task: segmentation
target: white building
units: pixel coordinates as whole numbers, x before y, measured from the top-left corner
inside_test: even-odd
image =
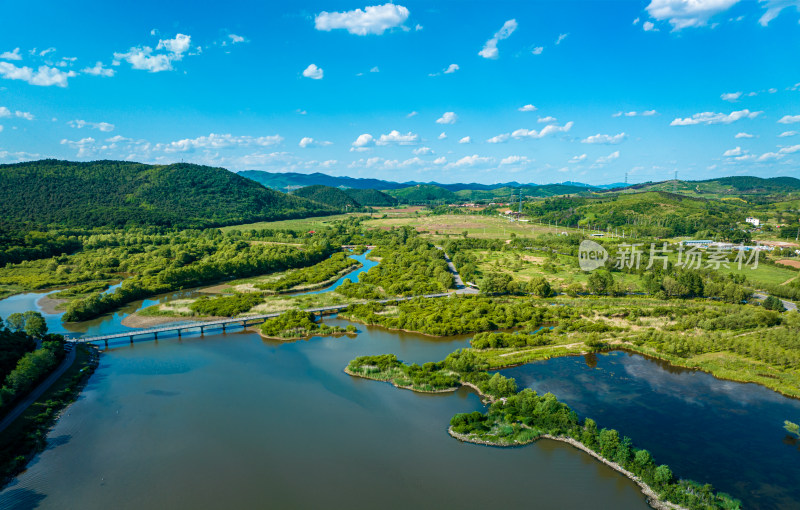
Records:
[[[761,222],[760,221],[760,220],[754,217],[747,217],[745,221],[747,223],[751,224],[756,227],[759,227]]]

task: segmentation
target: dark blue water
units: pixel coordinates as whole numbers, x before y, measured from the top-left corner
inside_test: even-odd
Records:
[[[551,392],[581,415],[596,420],[600,427],[613,428],[632,438],[635,445],[650,450],[657,462],[668,464],[678,476],[707,483],[740,499],[746,508],[800,508],[800,444],[789,437],[783,428],[784,420],[800,422],[800,401],[784,397],[761,386],[720,380],[706,373],[673,367],[666,363],[631,354],[617,352],[605,355],[553,359],[503,370],[503,374],[516,379],[520,388],[529,387],[540,393]]]

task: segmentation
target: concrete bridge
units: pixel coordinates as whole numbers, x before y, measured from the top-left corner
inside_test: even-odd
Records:
[[[188,330],[198,330],[202,334],[208,329],[221,329],[224,333],[228,327],[240,327],[245,328],[249,326],[262,323],[272,318],[278,317],[282,312],[201,322],[185,322],[168,324],[158,327],[143,329],[132,329],[127,331],[102,335],[78,337],[69,339],[70,342],[85,343],[103,342],[106,347],[111,340],[129,339],[130,343],[134,343],[134,337],[152,336],[154,340],[158,338],[158,334],[177,333],[178,337]],[[420,297],[425,298],[432,298],[449,297],[451,293],[440,293],[418,296],[404,297],[360,302],[351,304],[381,303],[410,300]],[[350,304],[344,304],[324,307],[305,309],[304,311],[319,315],[334,314],[347,308]]]

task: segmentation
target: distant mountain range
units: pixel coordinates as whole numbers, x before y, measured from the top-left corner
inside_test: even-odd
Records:
[[[433,185],[454,192],[465,190],[472,190],[487,191],[502,188],[537,188],[544,185],[529,183],[525,184],[514,181],[503,183],[490,184],[468,183],[454,183],[422,182],[414,181],[398,182],[376,179],[333,176],[321,173],[304,174],[289,172],[283,173],[252,170],[238,172],[243,176],[258,182],[267,187],[284,191],[291,190],[295,188],[317,185],[358,189],[395,190],[420,185]],[[593,185],[569,181],[556,184],[569,187],[597,189],[609,189],[627,186],[623,182],[605,185]]]

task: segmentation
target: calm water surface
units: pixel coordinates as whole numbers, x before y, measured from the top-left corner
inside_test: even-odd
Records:
[[[800,508],[800,442],[791,439],[783,428],[783,420],[800,421],[800,401],[784,397],[761,386],[720,380],[706,373],[684,369],[637,355],[616,352],[606,355],[560,358],[504,370],[503,374],[516,379],[520,388],[529,387],[540,393],[551,392],[581,415],[595,419],[600,427],[614,428],[633,439],[635,445],[649,449],[658,462],[668,464],[679,476],[707,483],[740,499],[746,508]]]
[[[452,414],[484,408],[475,395],[463,390],[449,395],[421,395],[376,382],[352,378],[341,372],[348,361],[359,355],[393,352],[406,361],[421,362],[440,359],[468,342],[466,338],[439,340],[359,326],[362,331],[356,338],[318,338],[292,343],[267,342],[250,332],[124,344],[103,353],[100,366],[81,397],[59,421],[49,436],[50,445],[10,487],[0,494],[0,508],[164,509],[269,508],[586,508],[647,509],[644,498],[633,483],[584,454],[560,443],[544,441],[524,448],[504,449],[458,443],[445,432]],[[328,319],[330,324],[347,325],[346,320]]]

